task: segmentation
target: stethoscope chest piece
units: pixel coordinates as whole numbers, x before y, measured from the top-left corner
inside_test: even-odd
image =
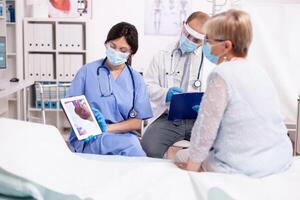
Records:
[[[195,88],[200,88],[201,86],[201,81],[199,79],[195,81],[193,85],[194,85]]]
[[[136,118],[137,114],[135,110],[131,110],[129,114],[129,117],[132,118]]]

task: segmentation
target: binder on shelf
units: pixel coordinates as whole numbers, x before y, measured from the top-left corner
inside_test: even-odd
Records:
[[[35,88],[34,93],[35,91],[35,107],[39,109],[43,108],[42,107],[42,105],[41,96],[40,91],[41,93],[39,85],[36,83],[34,87]]]
[[[44,108],[46,109],[50,109],[51,105],[50,100],[50,90],[52,83],[50,82],[43,82],[44,86],[45,85],[49,87],[44,87]]]
[[[27,74],[29,78],[34,78],[34,54],[29,53],[28,56],[28,61],[27,59],[28,65],[28,74]]]
[[[62,55],[64,56],[64,81],[69,81],[71,80],[70,76],[71,78],[70,73],[71,75],[70,70],[70,56],[71,55],[67,54]]]
[[[40,54],[32,54],[33,56],[33,60],[34,78],[36,80],[41,80],[40,72],[41,68],[40,66],[41,60],[40,56],[42,55]]]
[[[45,50],[53,50],[53,25],[50,23],[47,23],[43,24],[39,24],[39,31],[41,41],[40,42],[41,48]]]
[[[40,65],[40,80],[42,81],[46,81],[47,79],[46,74],[47,62],[46,58],[46,54],[39,54],[40,58],[39,67]]]
[[[71,61],[70,66],[71,66],[70,71],[71,80],[73,80],[74,79],[76,74],[79,69],[83,64],[83,54],[73,54],[75,55],[70,55],[70,63]]]
[[[27,27],[26,34],[27,42],[26,44],[28,49],[33,49],[35,44],[34,39],[34,29],[35,31],[34,23],[27,23]]]
[[[42,24],[35,24],[35,34],[34,32],[35,38],[34,37],[35,43],[36,50],[37,49],[42,49],[43,47],[42,48],[43,40],[43,35],[46,33],[43,33],[43,31]]]
[[[58,25],[57,30],[57,37],[58,49],[68,51],[76,50],[74,51],[83,50],[84,50],[84,41],[83,43],[84,38],[84,34],[83,33],[84,29],[84,24],[80,23],[76,24],[66,24],[62,23]]]
[[[63,81],[64,75],[64,54],[58,54],[57,63],[56,69],[57,71],[57,77],[58,75],[57,79],[60,81]]]
[[[57,49],[62,50],[64,45],[64,33],[62,27],[62,26],[60,23],[57,27]]]
[[[40,32],[40,28],[39,24],[33,24],[33,31],[34,29],[33,37],[34,35],[32,42],[33,40],[33,49],[36,50],[40,48],[41,38],[40,40],[41,35]]]
[[[54,78],[54,55],[52,54],[46,54],[46,66],[45,64],[46,71],[45,69],[46,75],[46,79],[49,80],[53,80]]]
[[[57,87],[55,83],[55,86],[51,87],[50,90],[50,95],[51,109],[57,109]]]
[[[72,37],[71,43],[72,49],[81,50],[83,50],[83,24],[72,24],[74,25],[70,25],[69,31],[73,31],[71,32],[73,33],[71,39]]]
[[[69,30],[68,32],[68,28],[66,24],[59,24],[57,28],[57,37],[58,49],[63,50],[67,50],[69,46],[69,38],[73,36],[72,35],[73,33],[70,34]]]

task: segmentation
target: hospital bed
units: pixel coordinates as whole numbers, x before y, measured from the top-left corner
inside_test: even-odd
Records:
[[[167,160],[147,158],[135,158],[115,156],[106,156],[83,154],[77,154],[70,152],[65,142],[56,128],[52,126],[8,119],[0,118],[0,195],[7,197],[22,197],[38,199],[111,199],[128,199],[132,200],[139,199],[145,200],[156,199],[177,199],[200,200],[228,200],[232,199],[245,200],[254,200],[264,199],[281,200],[285,199],[292,200],[300,200],[300,158],[296,157],[293,164],[289,170],[283,173],[259,179],[250,178],[245,176],[216,173],[201,173],[189,172],[179,169],[171,162]]]

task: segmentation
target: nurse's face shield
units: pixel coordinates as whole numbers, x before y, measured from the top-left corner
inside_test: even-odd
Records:
[[[186,23],[184,23],[182,31],[182,34],[187,38],[194,43],[199,46],[202,45],[203,41],[205,37],[205,35],[198,32],[193,29]]]

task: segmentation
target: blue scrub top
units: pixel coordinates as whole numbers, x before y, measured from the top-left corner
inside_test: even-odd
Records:
[[[103,115],[108,123],[116,123],[129,119],[128,115],[133,103],[133,92],[134,90],[131,76],[128,67],[125,67],[116,80],[111,74],[107,65],[103,64],[103,59],[102,59],[86,64],[79,70],[71,84],[71,86],[68,92],[68,97],[81,95],[85,95],[91,107],[97,108]],[[146,86],[142,76],[137,72],[131,68],[135,84],[135,98],[134,109],[137,113],[136,119],[147,119],[153,116]],[[77,139],[75,134],[71,132],[70,139],[71,146]],[[99,76],[97,76],[97,70],[100,65]]]

